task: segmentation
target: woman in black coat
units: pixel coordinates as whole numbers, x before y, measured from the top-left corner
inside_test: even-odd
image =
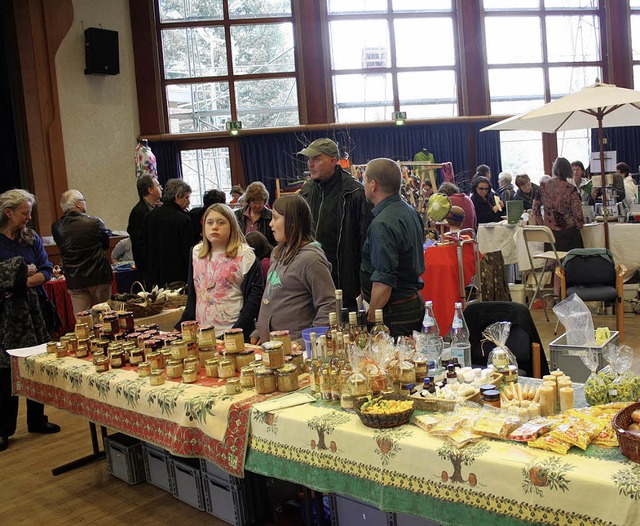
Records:
[[[478,224],[501,221],[503,213],[502,203],[500,199],[496,194],[492,192],[491,184],[487,178],[483,176],[477,176],[473,182],[473,191],[471,199],[475,207]]]

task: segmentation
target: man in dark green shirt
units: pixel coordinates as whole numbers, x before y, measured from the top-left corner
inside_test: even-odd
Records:
[[[400,198],[401,172],[399,165],[390,159],[380,158],[368,162],[363,180],[366,199],[374,205],[373,212],[374,218],[369,227],[363,248],[361,270],[361,285],[364,298],[369,304],[368,322],[373,322],[375,309],[383,309],[384,321],[389,328],[392,336],[411,335],[413,330],[420,330],[424,312],[424,308],[419,291],[424,285],[421,276],[424,271],[423,243],[424,239],[422,222],[417,212]]]

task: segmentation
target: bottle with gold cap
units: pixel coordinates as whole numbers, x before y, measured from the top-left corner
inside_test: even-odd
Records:
[[[335,346],[336,342],[334,338],[339,330],[339,327],[337,321],[337,317],[335,312],[329,312],[329,327],[325,335],[326,336],[327,350],[327,355],[332,357],[335,353]]]
[[[348,343],[355,344],[358,342],[359,330],[357,316],[357,312],[353,311],[349,313],[349,324],[348,339]]]
[[[390,331],[388,327],[384,324],[383,317],[383,313],[382,309],[375,309],[375,324],[372,328],[371,332],[371,336],[374,340],[374,341],[384,337],[390,337]]]

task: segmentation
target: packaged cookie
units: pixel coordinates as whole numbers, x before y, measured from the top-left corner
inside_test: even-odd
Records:
[[[494,438],[503,439],[507,437],[511,432],[521,424],[521,421],[517,414],[484,411],[482,415],[477,420],[473,428],[474,433]]]
[[[509,440],[524,442],[529,442],[534,440],[539,436],[544,434],[550,431],[554,424],[551,420],[543,417],[540,417],[524,423],[519,426],[508,435]]]
[[[549,434],[541,436],[534,440],[527,443],[530,447],[546,450],[565,455],[573,445],[560,439],[554,437]]]

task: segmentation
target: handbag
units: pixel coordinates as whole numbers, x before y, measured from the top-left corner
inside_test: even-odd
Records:
[[[43,318],[47,329],[51,338],[62,330],[62,321],[58,313],[56,308],[50,299],[46,295],[38,294],[38,297]]]

